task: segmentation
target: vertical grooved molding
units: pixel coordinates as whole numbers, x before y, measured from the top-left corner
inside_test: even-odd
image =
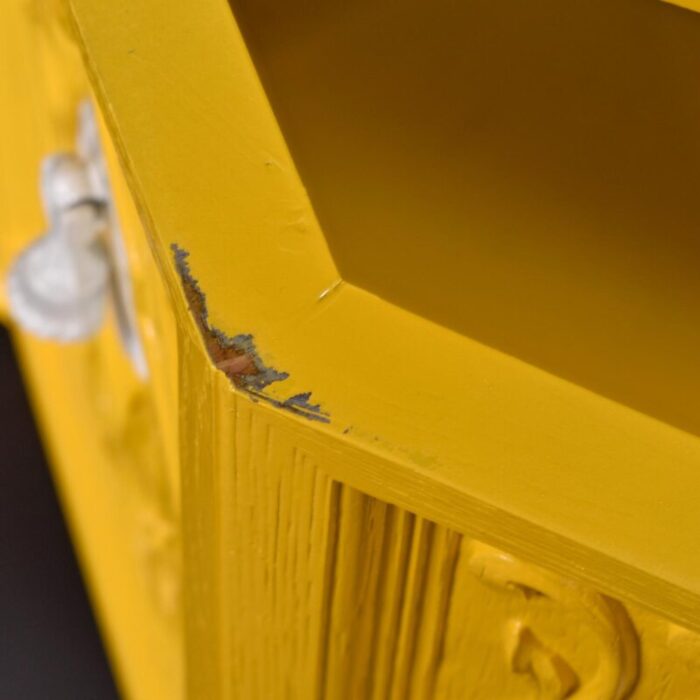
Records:
[[[331,479],[307,451],[299,447],[288,419],[231,391],[223,375],[201,361],[201,349],[185,336],[181,341],[183,410],[181,451],[185,556],[185,589],[188,693],[191,698],[381,698],[426,697],[434,687],[461,536]]]
[[[216,433],[219,408],[217,385],[218,377],[207,363],[202,362],[200,348],[187,333],[179,333],[180,374],[179,379],[181,395],[180,428],[183,553],[183,589],[186,698],[223,698],[222,619],[219,541],[222,536],[219,512],[221,442],[227,436]]]

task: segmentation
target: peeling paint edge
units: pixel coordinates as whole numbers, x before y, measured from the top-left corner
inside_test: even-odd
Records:
[[[254,400],[258,400],[308,419],[330,424],[330,415],[323,411],[320,404],[311,403],[312,392],[298,393],[284,400],[274,398],[265,393],[266,388],[273,383],[286,380],[290,375],[286,372],[280,371],[264,363],[258,351],[252,334],[239,334],[231,337],[211,324],[205,296],[193,274],[188,259],[190,253],[173,242],[170,247],[173,254],[176,269],[179,274],[189,309],[196,321],[211,360],[217,368],[225,374],[234,387],[244,391]]]

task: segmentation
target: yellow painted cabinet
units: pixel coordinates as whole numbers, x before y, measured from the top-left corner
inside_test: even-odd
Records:
[[[10,322],[105,639],[125,697],[147,700],[306,699],[526,700],[543,698],[693,700],[700,697],[700,412],[700,293],[697,185],[700,166],[700,14],[655,0],[506,2],[331,2],[5,0],[0,31],[0,209],[3,318]],[[66,318],[56,311],[62,293],[81,322],[81,339],[66,343]],[[46,293],[40,323],[17,301],[18,289]]]

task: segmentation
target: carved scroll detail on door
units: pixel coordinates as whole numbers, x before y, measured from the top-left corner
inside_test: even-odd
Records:
[[[639,641],[636,631],[624,606],[616,600],[580,584],[526,563],[493,547],[474,541],[469,546],[469,568],[484,582],[520,597],[523,603],[517,609],[505,631],[505,645],[511,669],[515,672],[529,674],[537,683],[541,698],[561,700],[572,697],[582,700],[623,700],[629,697],[635,686],[639,673]],[[577,661],[558,648],[557,638],[547,639],[546,620],[559,617],[577,627],[566,631],[574,638],[592,635],[597,657],[585,673],[576,669]]]

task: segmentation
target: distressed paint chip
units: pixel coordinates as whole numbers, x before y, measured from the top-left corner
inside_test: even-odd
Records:
[[[298,393],[284,400],[275,399],[264,392],[271,383],[286,380],[289,375],[265,364],[258,353],[253,336],[249,334],[241,334],[230,336],[210,324],[205,296],[191,272],[188,260],[189,253],[173,242],[171,248],[189,308],[195,319],[210,357],[215,366],[226,374],[233,386],[248,393],[254,400],[261,400],[276,407],[313,420],[330,423],[330,416],[321,409],[320,404],[311,404],[311,392]]]

